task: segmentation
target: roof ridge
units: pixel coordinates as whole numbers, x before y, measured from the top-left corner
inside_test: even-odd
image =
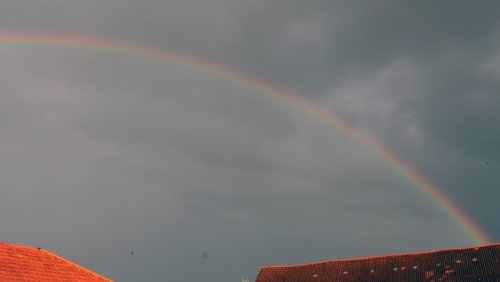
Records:
[[[0,244],[8,245],[13,246],[19,247],[34,248],[30,246],[16,244],[4,242],[0,242]]]
[[[500,243],[494,243],[492,244],[480,245],[461,248],[449,248],[436,250],[417,252],[403,253],[383,255],[366,257],[331,260],[320,261],[316,262],[301,264],[284,265],[272,266],[260,266],[259,273],[264,268],[283,268],[302,267],[320,264],[338,262],[361,260],[366,260],[379,258],[394,257],[408,255],[419,255],[428,254],[446,251],[457,251],[480,248],[496,246],[500,246]]]
[[[84,271],[104,281],[113,282],[113,280],[107,278],[91,270],[77,264],[69,260],[50,251],[40,248],[35,248],[52,256],[76,268]],[[32,248],[34,247],[29,247]]]

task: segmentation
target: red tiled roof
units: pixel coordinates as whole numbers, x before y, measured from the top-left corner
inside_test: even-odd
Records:
[[[95,281],[102,282],[111,280],[100,275],[46,250],[24,246],[4,243],[0,242],[0,281]]]
[[[265,266],[261,268],[255,282],[302,281],[312,281],[316,282],[323,281],[442,281],[500,281],[500,244],[489,245],[459,249],[449,249],[436,251],[393,255],[355,259],[326,261],[307,264],[284,266]]]

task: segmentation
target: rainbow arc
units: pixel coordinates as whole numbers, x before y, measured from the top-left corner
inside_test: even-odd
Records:
[[[352,126],[340,116],[331,111],[300,97],[292,91],[269,83],[242,72],[221,66],[203,59],[177,53],[143,44],[90,36],[67,34],[41,33],[0,33],[0,45],[31,45],[62,46],[73,48],[95,49],[112,51],[134,56],[142,56],[199,70],[212,75],[228,79],[267,95],[273,96],[303,111],[307,112],[339,130],[355,141],[377,154],[410,182],[432,202],[441,209],[448,218],[475,244],[488,244],[493,241],[488,234],[447,195],[414,167],[366,133]]]

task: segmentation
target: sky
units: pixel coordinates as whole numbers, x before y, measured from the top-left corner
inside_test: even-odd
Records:
[[[127,52],[51,44],[0,44],[0,241],[47,249],[117,281],[238,281],[242,278],[254,279],[260,266],[296,264],[327,260],[471,246],[471,239],[427,196],[379,155],[338,128],[299,107],[253,87],[200,68]],[[500,110],[500,32],[499,1],[424,1],[240,0],[85,0],[5,0],[0,2],[0,33],[61,34],[103,38],[144,45],[197,58],[284,89],[347,120],[348,124],[371,136],[435,184],[496,241],[500,236],[500,223],[497,218],[500,193]]]

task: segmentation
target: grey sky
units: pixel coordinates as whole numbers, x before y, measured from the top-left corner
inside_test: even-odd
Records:
[[[242,277],[254,278],[260,265],[291,264],[352,257],[466,246],[472,242],[428,199],[381,158],[317,118],[269,95],[196,69],[115,52],[54,46],[0,45],[0,176],[2,180],[0,203],[0,241],[46,248],[118,281],[239,281]],[[500,237],[498,214],[500,155],[500,110],[500,20],[496,14],[499,4],[492,1],[418,1],[312,1],[276,0],[74,1],[63,0],[9,1],[0,2],[0,32],[64,32],[137,42],[197,57],[252,74],[262,80],[294,90],[302,97],[340,114],[353,125],[368,132],[442,188],[495,239]]]

